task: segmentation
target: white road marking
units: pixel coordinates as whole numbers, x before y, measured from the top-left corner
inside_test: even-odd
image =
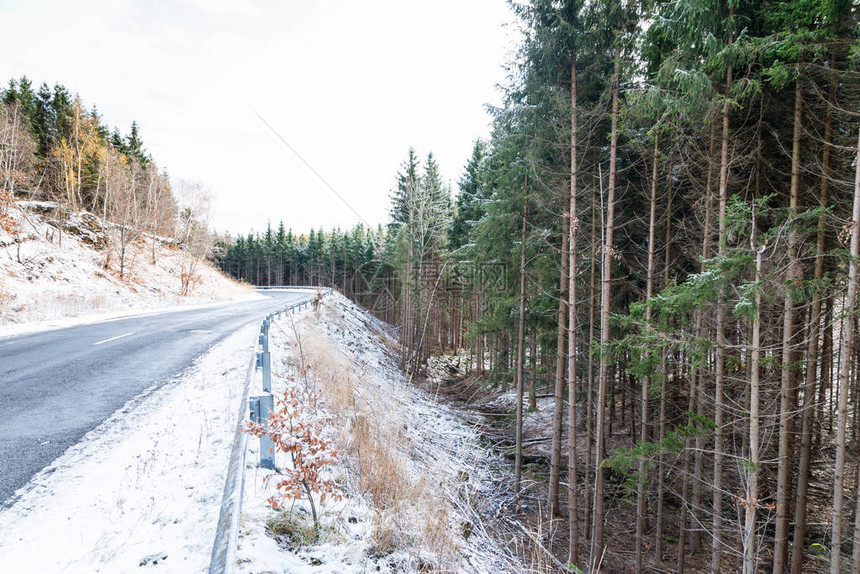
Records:
[[[92,344],[94,345],[92,346],[100,345],[109,342],[117,340],[134,334],[134,332],[130,332],[125,334],[106,339]]]

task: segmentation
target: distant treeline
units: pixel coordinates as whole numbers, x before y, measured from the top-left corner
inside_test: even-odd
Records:
[[[225,236],[219,239],[215,258],[218,265],[225,273],[252,284],[265,286],[278,285],[316,285],[335,286],[344,293],[353,296],[372,290],[380,272],[386,268],[385,257],[389,236],[386,228],[372,229],[360,224],[349,230],[312,230],[306,234],[295,233],[281,222],[275,231],[270,225],[264,233],[253,233],[237,237]]]

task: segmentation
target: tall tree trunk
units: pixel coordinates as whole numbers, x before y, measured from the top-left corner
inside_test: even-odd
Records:
[[[699,525],[703,523],[701,516],[704,457],[703,439],[695,438],[695,451],[691,454],[689,445],[685,448],[684,473],[685,480],[682,489],[682,498],[685,504],[682,508],[682,530],[687,527],[686,514],[689,489],[689,474],[691,465],[694,466],[694,475],[692,484],[693,498],[691,506],[692,522],[696,527],[690,529],[690,553],[696,553],[701,545],[701,535]],[[705,193],[705,218],[702,245],[702,263],[701,271],[705,271],[704,261],[711,257],[711,227],[713,212],[714,157],[716,149],[716,133],[717,125],[715,121],[711,125],[707,160],[708,164]],[[704,385],[702,373],[702,367],[694,364],[690,369],[691,388],[689,411],[704,416]],[[695,325],[694,330],[696,338],[700,340],[704,337],[703,310],[695,310]],[[679,538],[678,557],[679,571],[683,572],[686,553],[683,532]],[[692,463],[691,458],[695,459]]]
[[[844,483],[848,397],[851,369],[851,358],[853,354],[854,324],[853,316],[856,309],[857,279],[857,259],[860,254],[860,193],[860,133],[858,139],[855,163],[855,183],[851,238],[850,260],[846,298],[843,313],[844,330],[842,337],[842,348],[840,365],[836,431],[836,448],[834,476],[831,548],[831,574],[840,574],[841,562],[842,522],[844,491]],[[855,555],[855,561],[860,560],[860,555]]]
[[[567,292],[569,263],[568,259],[569,223],[570,216],[569,209],[569,199],[566,192],[563,199],[565,215],[562,224],[561,251],[561,267],[559,281],[559,299],[557,320],[556,363],[554,394],[553,429],[550,467],[549,506],[550,516],[554,517],[560,514],[559,505],[559,492],[563,419],[563,414],[566,362]]]
[[[722,485],[723,463],[723,413],[726,343],[724,330],[725,312],[723,301],[726,289],[722,287],[717,304],[716,335],[716,366],[714,400],[714,421],[715,425],[714,440],[713,487],[712,551],[711,572],[721,573],[722,532]],[[729,105],[726,101],[723,111],[723,127],[720,166],[719,201],[719,243],[718,252],[721,257],[725,253],[728,174],[729,119]],[[727,71],[726,88],[727,98],[731,91],[732,77],[732,68],[730,64]]]
[[[655,546],[655,559],[659,565],[663,560],[663,543],[665,484],[664,454],[662,448],[658,453],[657,494],[657,501],[654,540]],[[665,345],[662,350],[661,363],[661,372],[658,441],[661,445],[666,437],[666,422],[668,371],[668,349]],[[663,278],[663,286],[668,286],[670,277],[672,213],[672,200],[673,182],[672,173],[670,170],[666,214],[666,225],[664,242],[665,246]],[[683,526],[680,531],[683,533]]]
[[[822,305],[822,281],[824,274],[824,256],[826,236],[826,210],[828,199],[828,186],[832,133],[832,113],[829,104],[825,121],[824,144],[822,160],[822,173],[819,196],[819,205],[820,211],[818,221],[814,277],[816,289],[810,312],[806,367],[806,375],[803,396],[801,434],[801,444],[795,512],[791,566],[791,574],[801,574],[803,563],[803,551],[806,527],[809,477],[810,473],[814,406],[818,366],[820,330]],[[835,83],[831,82],[828,100],[831,105],[835,98]]]
[[[800,151],[802,112],[802,81],[798,75],[795,92],[790,199],[788,250],[789,263],[784,301],[782,353],[782,370],[780,396],[778,473],[777,488],[777,509],[773,569],[773,574],[783,574],[787,560],[791,482],[790,475],[792,458],[791,454],[792,416],[796,369],[792,361],[794,354],[795,304],[792,292],[793,284],[800,276],[798,261],[797,233],[794,227],[797,223],[800,177]]]
[[[648,252],[646,276],[646,304],[645,317],[646,329],[650,329],[652,315],[651,300],[653,293],[655,257],[657,184],[658,170],[659,138],[655,134],[654,142],[650,202]],[[646,512],[646,472],[647,468],[645,457],[640,457],[638,471],[636,536],[635,545],[635,568],[637,572],[642,572],[642,546],[645,534]],[[648,441],[649,401],[650,396],[651,376],[647,375],[641,385],[641,417],[640,440],[643,444]]]
[[[483,377],[485,369],[485,334],[479,331],[476,335],[476,374],[479,378]],[[477,322],[482,318],[483,301],[484,279],[483,271],[479,269],[477,272],[478,278],[478,287],[476,295],[475,314],[475,321]]]
[[[815,409],[814,420],[818,422],[815,435],[815,447],[820,448],[825,425],[828,429],[828,433],[832,431],[831,419],[830,414],[831,410],[829,406],[831,402],[829,393],[832,389],[833,375],[833,336],[834,326],[832,318],[835,296],[831,289],[826,295],[824,302],[821,359],[820,382],[818,390],[818,398],[815,402]]]
[[[523,197],[519,281],[519,306],[517,363],[516,367],[517,387],[516,421],[515,490],[518,505],[521,488],[521,480],[523,453],[523,413],[524,391],[525,382],[524,377],[525,345],[525,301],[526,275],[525,271],[526,259],[526,243],[528,208],[527,196],[528,192],[528,177],[527,174]]]
[[[760,463],[759,450],[760,358],[761,348],[760,344],[761,318],[761,289],[756,288],[755,306],[752,330],[750,377],[749,448],[749,462],[746,467],[748,489],[744,506],[745,511],[743,541],[743,574],[756,574],[756,513],[758,502],[758,476]],[[756,221],[755,208],[752,209],[752,230],[750,242],[751,249],[756,252],[755,275],[756,285],[761,280],[762,262],[764,247],[759,248],[756,244]]]
[[[576,347],[577,311],[576,305],[577,289],[576,279],[577,259],[577,240],[578,220],[577,211],[578,177],[577,98],[576,65],[574,61],[571,68],[571,160],[568,247],[568,299],[567,306],[568,314],[567,379],[569,408],[568,413],[568,439],[569,525],[569,561],[575,565],[578,561],[578,500],[577,477],[577,410],[576,387],[576,362],[575,351]]]
[[[591,472],[593,432],[593,403],[594,379],[594,358],[592,354],[595,336],[596,284],[597,232],[597,192],[599,187],[601,191],[600,196],[602,201],[602,179],[596,151],[595,149],[592,177],[591,217],[592,221],[590,251],[589,308],[588,365],[585,402],[586,402],[586,471],[584,475],[584,501],[586,537],[590,538],[591,514],[591,502],[590,498],[591,488],[590,480]]]
[[[537,378],[537,336],[536,329],[533,329],[532,335],[530,338],[530,352],[529,359],[530,363],[529,384],[529,405],[531,409],[537,409],[537,398],[536,394]]]
[[[610,161],[606,208],[605,239],[603,250],[603,260],[601,292],[601,306],[600,365],[596,411],[596,438],[594,507],[590,563],[593,570],[597,570],[604,554],[604,473],[603,464],[606,438],[606,405],[609,369],[608,359],[606,351],[609,341],[611,269],[613,250],[614,212],[617,165],[619,93],[621,46],[615,45],[614,68],[612,82],[612,112],[610,142]]]
[[[749,425],[744,434],[744,438],[748,445],[748,462],[743,469],[747,489],[743,507],[745,512],[744,520],[742,546],[743,555],[742,570],[744,574],[755,574],[757,561],[756,517],[758,506],[758,475],[760,468],[760,367],[761,345],[761,289],[756,287],[751,341],[748,348],[751,358],[748,366],[749,388],[747,396],[749,413]],[[757,246],[757,223],[756,212],[757,202],[761,196],[761,174],[763,165],[762,144],[762,136],[764,105],[760,105],[756,136],[755,184],[751,215],[750,251],[756,253],[754,282],[757,286],[761,280],[763,253],[767,245]]]

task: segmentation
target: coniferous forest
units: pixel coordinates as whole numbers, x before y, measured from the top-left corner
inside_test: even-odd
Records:
[[[856,343],[860,218],[860,6],[851,0],[618,2],[565,0],[513,2],[522,36],[488,140],[477,142],[452,195],[432,154],[423,159],[410,149],[395,178],[388,226],[295,234],[281,225],[262,234],[223,238],[218,262],[225,271],[254,284],[332,285],[398,328],[404,370],[420,377],[430,355],[459,352],[472,356],[472,377],[491,390],[517,389],[515,491],[519,500],[538,501],[556,534],[548,547],[561,562],[585,571],[619,571],[632,560],[634,572],[860,572],[860,346]],[[550,460],[543,480],[526,480],[522,456],[523,422],[538,393],[554,397]]]

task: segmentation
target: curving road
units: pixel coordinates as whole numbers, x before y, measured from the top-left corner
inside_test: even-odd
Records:
[[[31,478],[129,401],[154,385],[160,387],[181,373],[209,348],[244,326],[278,309],[314,297],[312,291],[278,290],[261,292],[267,299],[125,318],[26,335],[0,338],[0,508],[11,505],[15,491],[28,483]]]

